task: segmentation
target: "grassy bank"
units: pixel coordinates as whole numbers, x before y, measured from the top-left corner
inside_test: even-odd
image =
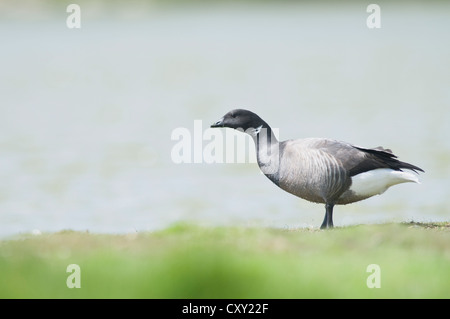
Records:
[[[227,227],[207,228],[185,225],[178,225],[160,232],[123,235],[105,235],[66,231],[57,233],[34,236],[23,236],[18,239],[0,241],[0,298],[7,298],[450,298],[450,223],[432,224],[391,224],[356,226],[324,231],[303,229],[287,230],[260,228],[239,228]],[[67,288],[66,281],[70,274],[65,270],[69,264],[79,264],[81,288]],[[377,264],[380,268],[379,279],[381,288],[367,288],[367,278],[372,274],[366,270],[369,264]]]

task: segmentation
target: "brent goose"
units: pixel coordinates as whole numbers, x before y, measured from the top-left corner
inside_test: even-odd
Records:
[[[420,168],[408,163],[399,161],[392,151],[383,147],[365,148],[327,138],[308,138],[279,142],[274,135],[270,126],[255,113],[242,109],[236,109],[229,112],[210,127],[225,127],[236,129],[251,135],[256,146],[258,164],[262,172],[274,183],[285,191],[312,202],[325,204],[326,210],[325,215],[321,228],[333,228],[333,205],[343,205],[359,201],[384,192],[391,186],[406,182],[419,182],[417,175],[411,172],[424,171]],[[403,171],[407,169],[412,171]]]

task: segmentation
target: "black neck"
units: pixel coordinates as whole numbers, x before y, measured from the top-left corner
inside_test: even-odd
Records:
[[[255,128],[255,134],[251,134],[255,142],[257,152],[259,152],[260,147],[261,148],[265,148],[275,144],[279,143],[273,132],[271,128],[268,124],[264,122],[257,128]]]
[[[263,125],[257,134],[253,135],[252,136],[255,142],[256,147],[257,157],[258,164],[262,172],[271,180],[278,185],[279,180],[280,150],[281,145],[273,133],[272,129],[267,125]]]

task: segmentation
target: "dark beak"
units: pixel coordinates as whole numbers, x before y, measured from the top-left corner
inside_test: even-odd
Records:
[[[225,119],[221,118],[210,126],[211,128],[224,127],[223,122],[223,120]]]

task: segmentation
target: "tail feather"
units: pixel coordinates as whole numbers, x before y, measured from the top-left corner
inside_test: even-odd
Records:
[[[402,169],[408,169],[413,171],[416,173],[425,171],[419,167],[412,164],[400,161],[397,158],[390,149],[386,149],[380,146],[375,148],[370,149],[358,147],[354,147],[366,153],[371,155],[378,161],[380,161],[385,164],[390,168],[396,170],[402,171]]]

